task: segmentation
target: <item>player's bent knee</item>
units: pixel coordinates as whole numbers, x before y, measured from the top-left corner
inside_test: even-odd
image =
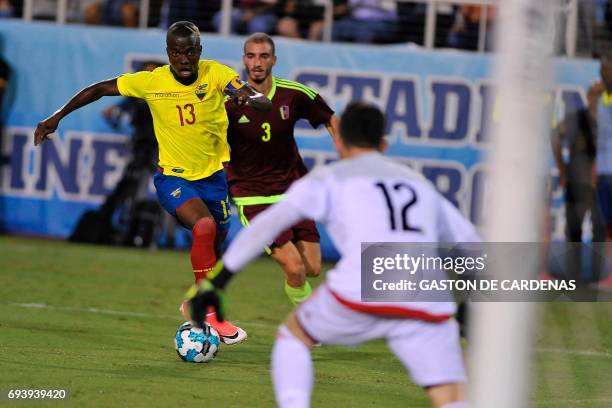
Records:
[[[194,224],[193,231],[194,239],[198,238],[207,239],[214,241],[216,234],[216,226],[215,222],[212,217],[203,217],[196,221],[195,226]]]
[[[310,265],[306,267],[306,275],[309,277],[318,277],[321,273],[321,266],[320,261],[318,264]]]
[[[182,225],[188,229],[193,230],[198,221],[203,218],[212,218],[212,216],[201,199],[197,198],[190,198],[175,209],[176,216]]]

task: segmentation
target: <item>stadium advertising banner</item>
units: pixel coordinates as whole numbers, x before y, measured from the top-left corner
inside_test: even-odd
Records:
[[[125,145],[131,131],[126,123],[114,129],[100,114],[106,106],[118,103],[120,98],[105,98],[73,113],[64,119],[53,142],[34,149],[33,132],[37,122],[46,117],[80,89],[94,82],[139,69],[142,62],[151,59],[165,61],[165,34],[157,30],[146,31],[3,21],[0,25],[0,52],[11,67],[12,75],[4,106],[5,134],[2,141],[2,151],[11,158],[9,164],[2,169],[1,182],[0,227],[9,232],[67,237],[84,211],[98,206],[120,178],[129,150]],[[407,45],[380,47],[311,43],[278,38],[277,43],[278,62],[274,69],[275,75],[304,83],[319,92],[339,114],[348,101],[362,98],[377,102],[387,114],[388,153],[420,171],[454,204],[476,224],[481,224],[486,210],[481,204],[487,192],[483,161],[488,145],[486,129],[494,116],[494,94],[490,80],[491,60],[490,56],[454,51],[427,51]],[[598,64],[592,60],[556,60],[557,85],[554,91],[554,110],[557,117],[584,106],[587,85],[598,78]],[[332,143],[324,128],[313,130],[304,122],[296,131],[299,147],[308,166],[323,164],[336,158]],[[205,33],[203,37],[203,57],[221,61],[241,72],[242,37],[225,38]],[[563,237],[560,190],[553,180],[553,237]],[[324,241],[324,255],[333,253],[328,242]],[[552,156],[541,158],[552,163]]]

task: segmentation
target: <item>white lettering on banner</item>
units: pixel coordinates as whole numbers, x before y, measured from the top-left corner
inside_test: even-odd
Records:
[[[87,132],[67,132],[61,137],[55,133],[53,138],[38,147],[34,147],[32,142],[33,128],[13,128],[7,128],[3,150],[10,158],[10,163],[3,175],[3,193],[11,196],[50,199],[56,194],[61,200],[72,201],[99,202],[113,190],[122,175],[128,155],[127,138],[121,135],[98,134]]]
[[[338,113],[350,100],[365,99],[378,103],[388,115],[387,134],[390,145],[390,155],[420,172],[434,184],[445,197],[459,208],[476,224],[482,224],[488,188],[484,167],[480,160],[488,145],[485,129],[493,120],[495,95],[489,79],[472,80],[456,76],[427,76],[314,68],[301,68],[288,77],[316,89]],[[98,203],[113,189],[121,176],[128,154],[125,135],[69,131],[36,149],[32,144],[33,128],[7,127],[3,151],[11,156],[11,163],[3,173],[3,194],[17,197],[50,199],[56,196],[62,200]],[[585,107],[585,91],[580,86],[560,84],[555,91],[556,117],[561,117],[564,112]],[[308,168],[337,160],[335,152],[312,148],[300,150]],[[299,137],[328,137],[324,126],[314,130],[306,123],[301,123],[296,132]],[[158,59],[151,55],[129,54],[125,65],[131,70],[138,69],[143,60]],[[242,63],[235,61],[223,61],[235,69],[241,70]],[[554,219],[560,219],[562,212],[555,208],[552,212]]]
[[[376,103],[383,108],[387,116],[387,134],[391,143],[400,142],[406,144],[421,142],[448,147],[469,144],[479,146],[487,142],[484,130],[493,120],[495,95],[490,80],[485,78],[477,80],[454,76],[428,76],[424,78],[414,75],[366,72],[313,68],[300,68],[292,72],[292,78],[316,90],[337,112],[351,100],[366,99]],[[555,88],[556,116],[561,117],[567,112],[571,112],[585,106],[586,100],[585,90],[575,85],[560,84]],[[300,127],[300,133],[312,136],[325,136],[324,129],[312,130],[308,126]]]

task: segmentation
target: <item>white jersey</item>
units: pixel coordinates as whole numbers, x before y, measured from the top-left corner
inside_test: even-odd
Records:
[[[313,219],[324,224],[341,257],[335,268],[327,274],[327,287],[337,296],[349,302],[361,303],[361,242],[472,242],[480,240],[474,226],[419,173],[376,152],[370,152],[317,168],[293,184],[287,193],[286,199],[255,218],[248,228],[240,234],[224,256],[225,265],[231,270],[239,270],[258,253],[260,248],[276,236],[280,232],[303,218]],[[393,307],[422,310],[437,314],[451,314],[455,311],[453,302],[392,302]]]

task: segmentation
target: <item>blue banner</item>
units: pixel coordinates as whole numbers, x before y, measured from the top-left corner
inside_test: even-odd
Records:
[[[129,152],[126,146],[129,128],[117,133],[103,118],[100,112],[106,107],[119,102],[119,98],[105,98],[71,114],[63,120],[53,141],[34,149],[33,131],[37,123],[58,108],[80,89],[94,82],[138,69],[144,60],[165,60],[165,34],[157,30],[144,31],[113,28],[72,26],[4,20],[0,25],[1,52],[13,71],[2,114],[6,125],[2,151],[10,157],[10,164],[2,170],[0,221],[5,231],[67,237],[84,211],[98,206],[120,178]],[[362,98],[378,103],[388,116],[387,134],[390,144],[388,153],[423,173],[452,202],[477,224],[481,224],[486,211],[481,204],[487,191],[483,160],[488,145],[486,127],[492,117],[491,56],[453,51],[428,51],[407,45],[381,47],[339,44],[323,44],[277,38],[275,75],[301,82],[317,90],[339,114],[348,101]],[[598,77],[598,65],[594,60],[560,59],[555,62],[556,87],[554,91],[555,110],[559,116],[585,105],[587,86]],[[324,128],[313,130],[302,122],[296,132],[299,147],[307,164],[312,167],[336,159],[332,143]],[[243,38],[203,35],[203,58],[219,60],[242,72]],[[553,237],[562,238],[561,191],[555,188],[553,196]],[[324,254],[331,255],[333,251],[325,237]]]

